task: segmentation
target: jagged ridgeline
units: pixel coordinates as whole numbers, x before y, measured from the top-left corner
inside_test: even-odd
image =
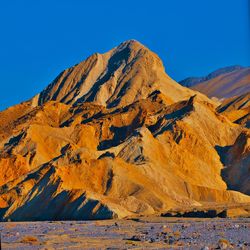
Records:
[[[155,214],[177,208],[181,209],[212,204],[250,203],[249,174],[249,162],[244,161],[249,158],[249,130],[241,124],[234,123],[218,111],[218,104],[201,93],[181,86],[168,76],[159,57],[137,41],[129,40],[104,54],[94,54],[82,62],[64,71],[38,95],[27,101],[0,112],[0,220],[35,220],[98,219]],[[221,173],[227,164],[231,164],[227,172]],[[238,165],[242,174],[238,174]]]

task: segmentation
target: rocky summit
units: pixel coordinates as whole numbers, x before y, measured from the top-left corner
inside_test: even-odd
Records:
[[[249,113],[249,109],[242,108],[249,96],[245,95],[240,99],[219,103],[196,91],[180,85],[168,76],[159,57],[147,48],[135,40],[129,40],[104,54],[94,54],[78,64],[62,72],[39,94],[27,101],[0,112],[0,220],[67,220],[120,218],[133,216],[157,214],[176,209],[202,208],[217,205],[245,204],[250,202],[249,178],[250,150],[250,134],[245,118]],[[228,107],[234,103],[234,109]]]

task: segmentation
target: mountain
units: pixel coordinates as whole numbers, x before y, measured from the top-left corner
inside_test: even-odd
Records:
[[[182,86],[189,87],[189,88],[194,86],[198,84],[212,79],[218,76],[232,72],[238,70],[245,68],[239,65],[234,65],[236,66],[230,66],[219,69],[211,73],[206,76],[200,77],[189,77],[179,82]]]
[[[220,99],[225,98],[229,98],[234,96],[238,96],[250,92],[250,67],[232,66],[217,70],[205,77],[193,77],[180,81],[180,84],[184,86],[189,87],[200,92],[205,94],[209,97],[216,97]]]
[[[109,108],[114,107],[121,107],[132,103],[142,98],[146,98],[151,93],[155,90],[159,89],[173,101],[180,100],[191,95],[189,90],[185,90],[175,83],[171,78],[166,75],[162,62],[157,55],[135,40],[130,40],[121,44],[117,47],[104,54],[94,54],[82,62],[62,72],[49,86],[33,99],[34,105],[41,105],[52,100],[62,102],[66,104],[75,105],[78,103],[89,102],[101,105]]]
[[[219,113],[217,104],[201,93],[181,86],[167,75],[158,56],[137,41],[129,40],[104,54],[94,54],[82,62],[64,71],[43,91],[29,100],[0,112],[0,220],[58,220],[123,218],[128,216],[158,214],[173,209],[182,209],[219,204],[244,203],[250,202],[249,188],[234,183],[241,183],[242,175],[237,175],[236,179],[232,178],[240,161],[245,161],[245,151],[248,155],[248,140],[242,138],[249,130],[242,125],[231,122],[223,112]],[[246,141],[244,150],[236,150],[242,139]],[[230,171],[223,173],[227,165],[231,165]],[[244,174],[244,184],[248,178],[249,174]],[[240,160],[234,161],[234,153]]]

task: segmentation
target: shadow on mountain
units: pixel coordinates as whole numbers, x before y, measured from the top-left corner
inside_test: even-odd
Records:
[[[121,143],[133,132],[134,128],[131,126],[127,126],[119,127],[111,126],[110,129],[111,132],[115,134],[114,135],[112,139],[102,141],[98,146],[98,150],[104,150],[109,148],[112,147],[119,145]]]
[[[226,163],[226,156],[228,152],[228,150],[232,147],[230,146],[223,146],[225,147],[217,145],[216,144],[215,149],[217,152],[220,158],[220,160],[224,166]]]

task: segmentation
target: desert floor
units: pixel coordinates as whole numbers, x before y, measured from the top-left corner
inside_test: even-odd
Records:
[[[250,218],[227,219],[217,218],[210,219],[202,218],[175,218],[153,217],[144,217],[138,219],[116,220],[90,221],[62,221],[52,222],[48,221],[44,222],[1,222],[0,227],[2,249],[101,249],[197,249],[224,249],[222,247],[236,249],[250,249]]]

